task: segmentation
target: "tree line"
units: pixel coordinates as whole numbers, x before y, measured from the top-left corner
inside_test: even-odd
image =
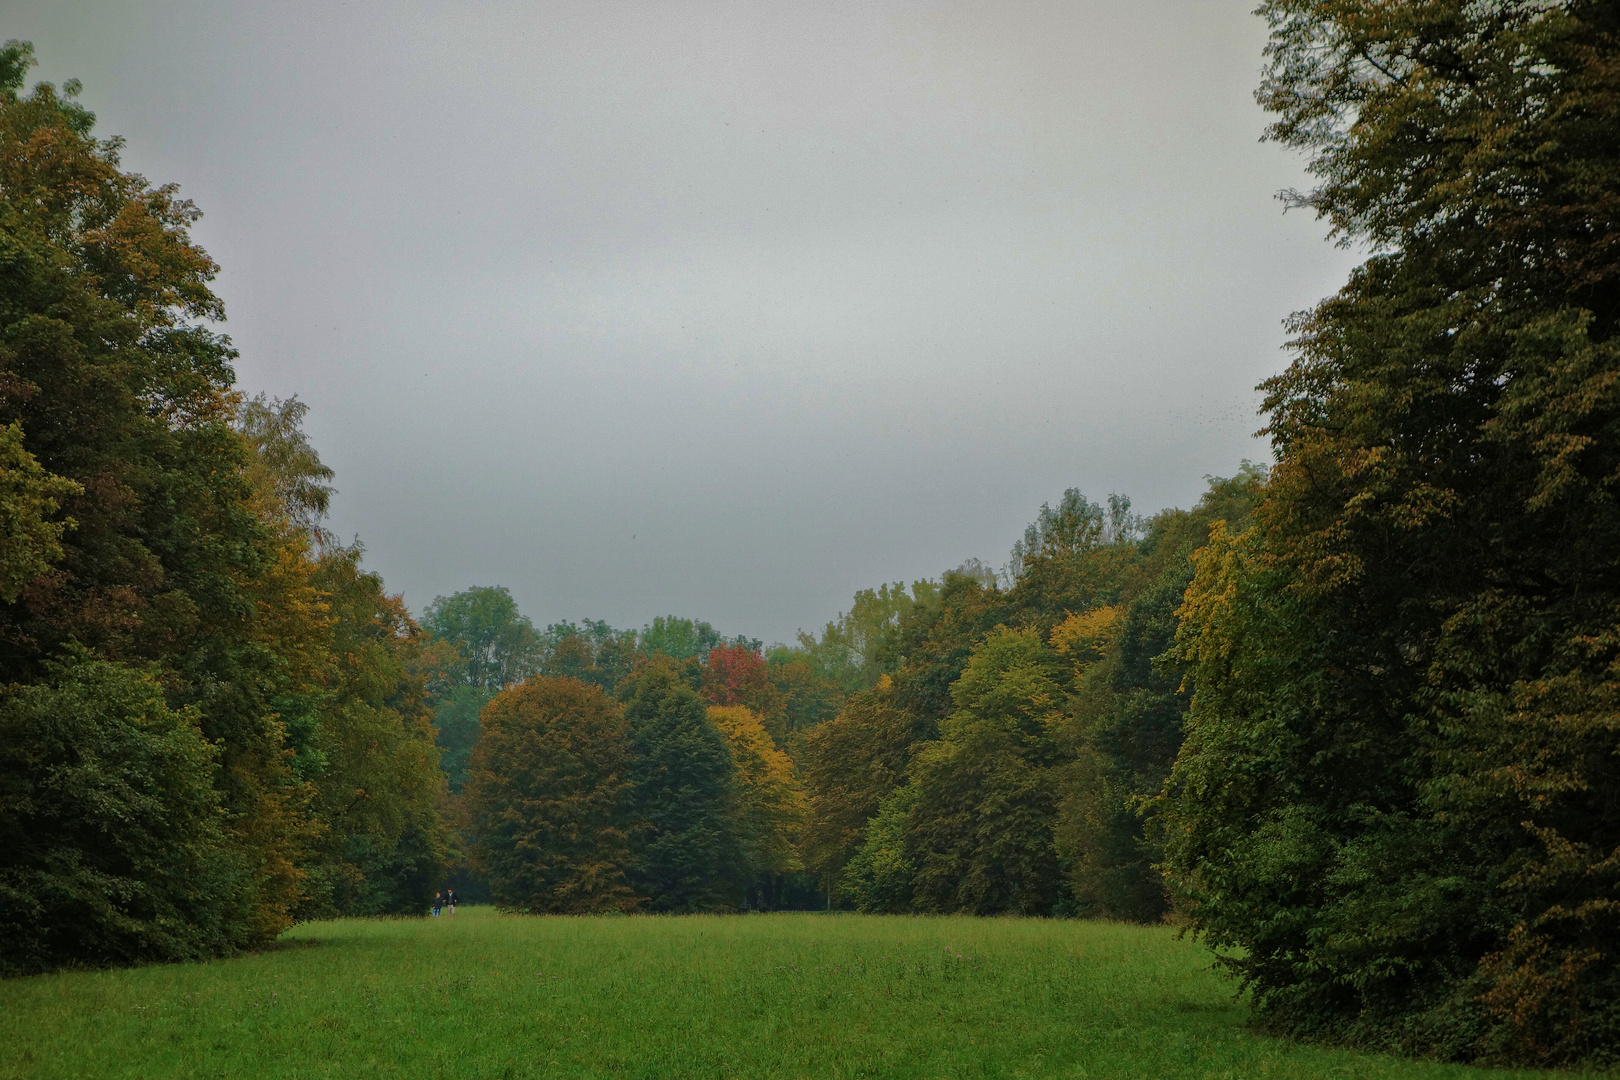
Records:
[[[1342,290],[1294,318],[1293,362],[1262,388],[1274,463],[1211,481],[1197,506],[1139,518],[1122,496],[1095,503],[1073,489],[1039,511],[1002,570],[971,561],[933,580],[866,590],[823,632],[773,647],[670,616],[632,632],[589,620],[535,629],[495,586],[434,600],[419,622],[321,526],[332,479],[299,429],[303,406],[236,394],[209,259],[186,235],[197,211],[174,190],[119,171],[116,141],[97,141],[73,84],[21,92],[30,51],[13,42],[0,55],[0,921],[3,970],[220,954],[267,941],[297,917],[415,911],[446,874],[482,884],[500,905],[523,911],[706,911],[830,904],[862,911],[1173,918],[1207,938],[1277,1031],[1450,1058],[1523,1063],[1614,1062],[1620,1049],[1620,450],[1620,10],[1595,0],[1269,0],[1259,8],[1272,33],[1259,99],[1276,117],[1267,137],[1306,153],[1317,186],[1288,197],[1368,254]]]
[[[1214,481],[1198,508],[1140,519],[1120,495],[1103,507],[1070,489],[1056,507],[1044,506],[1000,574],[974,561],[934,579],[863,590],[840,618],[790,647],[722,637],[707,623],[665,616],[636,633],[591,620],[534,629],[501,587],[475,588],[432,602],[421,624],[456,659],[440,697],[437,731],[448,779],[463,891],[524,912],[723,911],[833,905],[869,912],[1085,914],[1153,921],[1170,903],[1132,800],[1158,792],[1173,760],[1186,699],[1178,676],[1153,665],[1172,643],[1176,609],[1192,575],[1191,552],[1205,544],[1216,521],[1244,522],[1264,474],[1251,467],[1234,479]]]

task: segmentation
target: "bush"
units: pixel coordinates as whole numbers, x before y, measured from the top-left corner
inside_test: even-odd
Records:
[[[74,963],[107,964],[200,958],[240,948],[251,879],[224,844],[222,813],[213,783],[219,751],[202,737],[194,711],[169,709],[153,669],[112,664],[82,653],[48,667],[46,683],[8,689],[0,697],[0,971],[13,976]]]

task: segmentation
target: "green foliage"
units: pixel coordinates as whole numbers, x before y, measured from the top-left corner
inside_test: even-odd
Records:
[[[283,517],[292,528],[305,532],[318,542],[331,542],[320,524],[329,511],[334,472],[322,462],[301,426],[309,407],[295,398],[276,400],[260,394],[242,403],[237,413],[236,428],[253,449],[245,471],[256,491],[261,492],[269,514]]]
[[[1244,950],[1231,959],[1277,1026],[1455,1056],[1546,1062],[1613,1059],[1620,1044],[1620,821],[1611,804],[1620,784],[1620,728],[1616,728],[1620,453],[1620,270],[1614,209],[1620,199],[1620,11],[1593,2],[1383,3],[1277,0],[1262,7],[1274,31],[1262,101],[1279,115],[1271,137],[1310,152],[1318,188],[1298,199],[1375,252],[1338,294],[1296,320],[1298,358],[1265,388],[1277,463],[1251,529],[1223,535],[1201,556],[1177,641],[1196,686],[1184,746],[1163,801],[1168,864],[1194,924],[1215,942]]]
[[[1013,584],[1007,599],[1019,623],[1038,626],[1045,632],[1069,614],[1117,604],[1123,587],[1130,581],[1139,552],[1135,542],[1143,528],[1127,497],[1110,494],[1107,509],[1086,499],[1078,489],[1070,488],[1055,510],[1043,503],[1036,520],[1027,527],[1024,538],[1013,546],[1007,569]]]
[[[913,903],[916,866],[907,849],[908,825],[919,800],[920,788],[907,784],[890,792],[864,826],[858,846],[848,858],[839,880],[839,894],[853,903],[858,911],[868,914],[897,914],[911,911]]]
[[[582,624],[567,622],[552,624],[542,632],[542,659],[538,669],[540,673],[555,677],[576,678],[611,693],[631,671],[642,654],[638,646],[637,633],[632,630],[616,630],[603,621],[586,619]]]
[[[722,644],[723,639],[711,624],[670,615],[657,617],[640,632],[638,645],[645,654],[660,654],[678,660],[699,659],[708,655],[711,650]]]
[[[1193,572],[1191,556],[1205,545],[1215,521],[1239,529],[1245,524],[1265,474],[1248,465],[1236,478],[1211,480],[1209,489],[1193,511],[1165,511],[1147,523],[1129,575],[1121,585],[1122,607],[1092,610],[1091,618],[1108,614],[1087,640],[1082,616],[1071,618],[1051,633],[1075,667],[1076,690],[1061,740],[1072,747],[1076,759],[1062,779],[1056,842],[1068,869],[1070,884],[1081,911],[1151,923],[1166,914],[1168,900],[1158,864],[1163,852],[1144,832],[1139,800],[1158,794],[1181,747],[1181,725],[1188,705],[1183,669],[1170,657],[1179,609]]]
[[[944,574],[935,604],[915,606],[902,617],[888,651],[896,666],[893,675],[897,704],[936,725],[951,710],[951,686],[965,667],[974,644],[996,626],[1008,623],[1011,613],[1006,596],[992,580],[961,569]]]
[[[433,723],[437,731],[436,742],[442,767],[451,791],[460,792],[465,782],[471,753],[479,737],[481,711],[495,695],[486,687],[461,685],[452,687],[438,696],[434,708]]]
[[[286,926],[300,889],[296,855],[311,829],[275,702],[295,676],[282,613],[299,602],[292,578],[280,574],[276,530],[258,515],[247,475],[248,448],[234,431],[230,342],[208,327],[225,313],[209,287],[217,266],[188,236],[199,212],[171,186],[157,187],[119,169],[118,141],[93,138],[94,117],[74,101],[77,84],[20,91],[32,50],[14,42],[0,50],[0,427],[9,431],[6,470],[59,478],[48,496],[77,526],[52,538],[35,531],[35,552],[52,566],[17,587],[15,603],[0,603],[0,682],[22,686],[47,684],[48,664],[71,646],[85,647],[110,663],[160,666],[168,707],[188,712],[221,753],[215,778],[229,845],[254,871],[244,904],[225,904],[243,922],[198,940],[267,940]]]
[[[522,681],[534,670],[539,658],[540,640],[530,621],[518,612],[517,605],[506,586],[468,588],[449,597],[436,597],[424,612],[421,621],[422,630],[453,645],[464,660],[465,670],[453,676],[454,684],[481,688],[494,693]]]
[[[1007,585],[974,560],[945,575],[936,593],[898,619],[884,653],[894,672],[877,689],[854,695],[839,716],[810,733],[797,747],[812,806],[803,844],[804,859],[837,893],[865,910],[1085,912],[1155,922],[1167,913],[1157,844],[1145,836],[1137,803],[1160,789],[1179,747],[1181,719],[1187,706],[1180,669],[1166,662],[1194,551],[1205,545],[1213,521],[1245,519],[1264,474],[1248,466],[1236,479],[1214,480],[1198,508],[1139,518],[1119,494],[1100,507],[1071,488],[1056,507],[1044,506],[1013,551]]]
[[[900,708],[891,681],[884,679],[874,688],[854,694],[837,717],[810,731],[800,746],[798,758],[810,797],[810,810],[802,845],[803,858],[810,869],[822,876],[829,886],[845,873],[845,867],[864,842],[868,826],[888,796],[905,784],[917,745],[938,735],[937,727]]]
[[[155,668],[109,664],[79,651],[48,667],[46,681],[0,692],[0,974],[17,975],[77,962],[97,964],[194,959],[232,950],[250,941],[244,909],[251,900],[251,874],[242,853],[227,846],[219,796],[212,785],[220,751],[202,737],[194,709],[171,709]]]
[[[500,694],[484,708],[483,731],[474,756],[464,797],[476,844],[474,860],[489,880],[496,903],[510,910],[571,914],[632,909],[641,902],[625,882],[630,865],[631,793],[629,781],[630,747],[623,710],[597,687],[573,679],[538,676]]]
[[[913,865],[913,905],[923,911],[1027,914],[1050,913],[1058,899],[1059,875],[1053,840],[1055,801],[1052,767],[1059,760],[1052,729],[1061,719],[1066,687],[1061,662],[1035,629],[1019,631],[1001,627],[986,635],[951,690],[955,709],[941,725],[941,738],[920,752],[912,769],[916,796],[906,823],[905,849]]]
[[[634,891],[649,898],[649,910],[664,912],[696,911],[735,908],[742,901],[743,856],[732,811],[734,762],[725,738],[707,716],[707,702],[683,680],[670,662],[647,662],[621,690],[629,732],[635,823],[631,846],[634,867],[629,880]]]
[[[444,872],[448,839],[436,808],[444,784],[421,680],[410,671],[417,644],[416,628],[400,599],[386,594],[380,576],[360,570],[361,548],[330,548],[317,563],[313,581],[328,603],[330,661],[321,684],[318,729],[312,741],[323,765],[313,776],[314,809],[324,829],[310,871],[304,915],[328,910],[347,915],[416,914],[426,909],[431,891]]]
[[[289,671],[277,700],[297,776],[305,783],[315,824],[299,863],[302,894],[296,916],[408,914],[423,911],[431,888],[444,872],[449,837],[436,809],[443,783],[428,716],[420,634],[399,597],[387,595],[379,575],[361,570],[361,545],[342,547],[324,527],[333,477],[301,428],[307,408],[295,400],[277,401],[258,396],[238,407],[237,430],[250,451],[246,472],[259,516],[274,527],[281,544],[273,578],[280,583],[272,606]]]
[[[432,681],[435,701],[434,725],[438,730],[437,744],[443,754],[443,766],[451,789],[458,792],[464,783],[469,757],[478,738],[480,709],[500,691],[518,683],[543,664],[546,643],[527,617],[521,615],[506,586],[468,588],[449,597],[436,597],[423,613],[420,627],[451,651],[437,659]]]
[[[817,669],[792,650],[778,646],[766,652],[765,658],[769,666],[768,679],[781,698],[781,725],[785,730],[787,742],[791,742],[795,734],[811,730],[836,716],[847,695],[836,682],[820,674]]]
[[[826,624],[820,639],[801,630],[796,649],[779,648],[780,664],[797,658],[808,664],[815,672],[847,694],[874,686],[882,675],[892,670],[894,661],[893,650],[902,620],[916,609],[927,609],[937,604],[939,589],[937,582],[922,580],[913,582],[909,594],[900,581],[857,592],[850,609]]]
[[[76,524],[72,519],[52,520],[60,507],[59,498],[82,494],[82,487],[73,481],[47,474],[24,446],[21,427],[15,422],[0,429],[0,601],[15,602],[24,587],[41,576],[64,555],[60,542],[64,531]]]

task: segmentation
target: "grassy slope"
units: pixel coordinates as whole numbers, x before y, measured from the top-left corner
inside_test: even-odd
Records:
[[[349,921],[301,926],[266,954],[219,962],[45,976],[0,983],[0,1077],[541,1077],[1148,1077],[1472,1078],[1541,1075],[1472,1070],[1294,1045],[1249,1034],[1229,986],[1209,971],[1206,952],[1166,930],[1074,922],[797,915],[670,918],[519,918],[465,907],[452,921]]]

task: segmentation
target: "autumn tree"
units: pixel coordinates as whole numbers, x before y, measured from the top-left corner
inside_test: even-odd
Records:
[[[1158,867],[1164,852],[1144,828],[1142,800],[1159,793],[1181,746],[1181,726],[1190,698],[1185,669],[1172,657],[1177,613],[1193,574],[1191,555],[1205,546],[1216,521],[1238,530],[1245,524],[1265,474],[1248,465],[1236,477],[1211,479],[1206,494],[1192,511],[1168,510],[1141,524],[1142,537],[1117,591],[1120,604],[1075,612],[1051,630],[1049,642],[1071,665],[1074,690],[1058,740],[1074,759],[1059,777],[1060,799],[1055,837],[1080,912],[1151,923],[1168,911],[1168,895]]]
[[[1195,686],[1184,746],[1163,802],[1168,867],[1190,917],[1253,988],[1262,1015],[1281,1028],[1447,1055],[1544,1063],[1614,1059],[1620,1022],[1620,848],[1620,735],[1612,717],[1620,692],[1620,375],[1620,231],[1620,8],[1596,2],[1273,0],[1261,6],[1273,34],[1260,100],[1277,115],[1270,137],[1308,152],[1318,185],[1295,198],[1372,254],[1340,292],[1296,319],[1295,361],[1264,388],[1276,466],[1250,529],[1220,533],[1200,558],[1177,639]]]
[[[469,756],[478,736],[480,710],[495,694],[527,677],[541,662],[542,641],[528,618],[522,616],[509,590],[505,586],[472,587],[447,597],[435,597],[422,614],[421,629],[454,648],[459,663],[443,673],[436,697],[435,718],[444,769],[453,790],[460,790]]]
[[[76,102],[77,83],[22,92],[32,48],[13,41],[0,48],[0,400],[0,430],[5,430],[7,528],[31,534],[37,560],[5,559],[12,602],[0,603],[0,682],[20,686],[59,686],[58,665],[71,649],[88,649],[98,662],[127,668],[129,679],[146,679],[157,664],[166,708],[192,722],[219,754],[212,778],[241,901],[215,910],[222,923],[184,947],[226,948],[267,940],[285,928],[300,894],[299,852],[311,829],[304,790],[284,754],[286,734],[274,702],[286,682],[287,663],[269,610],[279,601],[274,536],[254,510],[245,447],[231,426],[233,349],[209,324],[223,317],[223,305],[208,287],[217,267],[188,236],[199,212],[171,186],[156,186],[119,168],[119,140],[93,137],[94,116]],[[107,925],[82,927],[86,949],[133,911],[122,907],[116,890],[94,911]],[[0,851],[0,877],[18,878],[20,847]],[[101,744],[140,754],[141,739]]]
[[[711,703],[722,706],[740,706],[758,715],[778,745],[785,745],[787,734],[785,697],[771,679],[771,669],[759,651],[740,644],[728,644],[711,649],[706,657],[702,677],[702,691]]]
[[[755,893],[751,906],[762,907],[774,891],[771,880],[803,870],[803,864],[797,849],[807,812],[805,796],[791,759],[777,746],[759,714],[743,705],[709,706],[708,718],[726,739],[735,770],[733,782],[733,815],[742,853],[744,878]]]
[[[852,696],[837,717],[809,731],[798,753],[809,797],[809,809],[801,849],[806,866],[821,877],[828,892],[835,890],[849,861],[864,842],[868,826],[887,797],[906,782],[916,747],[938,735],[937,727],[898,706],[891,679],[884,678],[875,687]]]
[[[420,661],[424,641],[400,598],[387,594],[380,576],[362,569],[363,547],[339,544],[325,526],[334,477],[302,429],[307,406],[295,399],[279,401],[260,395],[239,405],[235,427],[250,450],[245,472],[252,484],[254,508],[275,536],[277,559],[270,580],[279,584],[280,599],[266,605],[266,618],[288,663],[275,704],[281,716],[296,775],[307,785],[316,828],[298,864],[305,876],[297,916],[408,914],[425,910],[431,889],[443,873],[448,837],[437,807],[443,784]]]
[[[512,910],[571,914],[631,910],[642,901],[626,883],[632,870],[631,751],[623,709],[598,688],[575,679],[536,676],[495,696],[483,711],[481,736],[472,756],[464,798],[471,830],[476,839],[474,862],[489,879],[495,902]]]

